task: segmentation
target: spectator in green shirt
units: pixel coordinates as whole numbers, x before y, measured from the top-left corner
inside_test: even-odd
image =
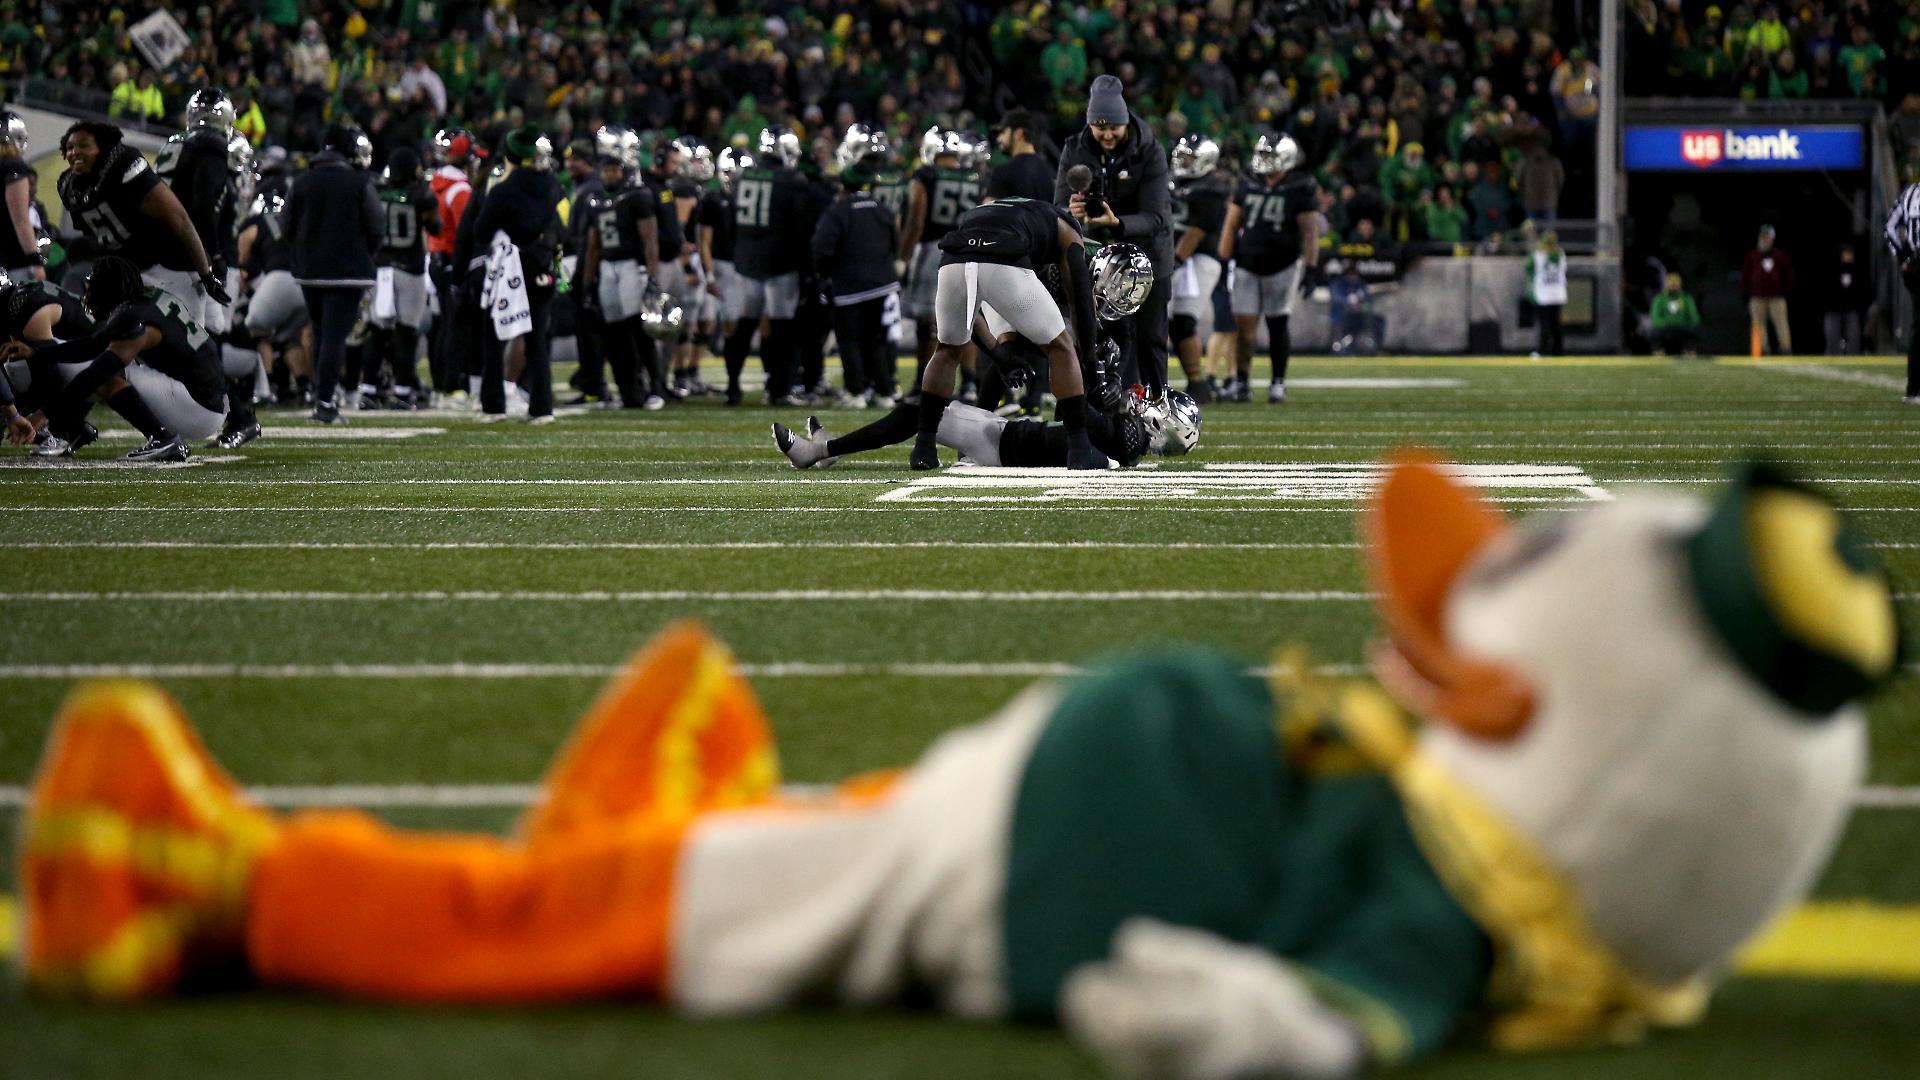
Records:
[[[1056,95],[1063,95],[1072,87],[1075,93],[1086,82],[1087,58],[1083,45],[1073,37],[1073,29],[1070,23],[1062,22],[1056,26],[1054,40],[1041,54],[1041,66]]]
[[[457,26],[451,30],[449,38],[440,45],[433,68],[443,80],[450,100],[462,100],[471,92],[480,73],[480,59],[478,51],[469,39],[467,29]]]
[[[1855,23],[1852,30],[1852,43],[1839,49],[1839,61],[1846,75],[1851,93],[1857,97],[1866,95],[1865,81],[1867,73],[1877,67],[1886,57],[1884,50],[1871,37],[1871,30],[1863,23]]]
[[[1425,228],[1427,239],[1434,242],[1458,244],[1467,239],[1468,217],[1466,210],[1457,201],[1453,187],[1448,184],[1440,184],[1432,201],[1425,208]]]
[[[1666,278],[1665,289],[1656,295],[1650,313],[1657,354],[1666,355],[1677,352],[1690,357],[1695,354],[1702,318],[1693,297],[1683,289],[1681,275],[1671,272]]]
[[[1789,48],[1779,52],[1775,62],[1767,96],[1773,99],[1803,99],[1809,96],[1809,79],[1807,73],[1799,68],[1794,54]]]

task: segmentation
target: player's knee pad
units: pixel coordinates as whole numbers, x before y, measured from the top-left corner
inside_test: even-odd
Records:
[[[1193,316],[1185,314],[1176,314],[1171,317],[1170,324],[1170,339],[1176,346],[1196,336],[1198,329],[1197,320]]]

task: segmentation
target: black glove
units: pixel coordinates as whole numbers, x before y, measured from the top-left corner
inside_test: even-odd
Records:
[[[1309,297],[1314,289],[1324,282],[1324,277],[1317,265],[1310,266],[1303,264],[1299,279],[1298,289],[1301,297]]]
[[[198,278],[206,295],[220,305],[224,306],[231,303],[231,296],[227,291],[221,278],[212,270],[202,271]]]

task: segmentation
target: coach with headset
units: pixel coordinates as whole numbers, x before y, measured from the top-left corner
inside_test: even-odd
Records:
[[[1126,241],[1138,246],[1153,260],[1153,290],[1135,314],[1112,327],[1126,326],[1127,377],[1157,392],[1165,388],[1169,350],[1168,325],[1174,258],[1171,193],[1167,158],[1146,122],[1127,107],[1119,78],[1104,74],[1094,80],[1090,93],[1086,128],[1070,137],[1063,147],[1054,185],[1054,201],[1067,207],[1091,238],[1101,242]]]

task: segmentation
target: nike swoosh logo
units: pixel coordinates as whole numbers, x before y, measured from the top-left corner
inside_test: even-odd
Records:
[[[977,246],[993,246],[998,242],[992,241],[979,241]]]

